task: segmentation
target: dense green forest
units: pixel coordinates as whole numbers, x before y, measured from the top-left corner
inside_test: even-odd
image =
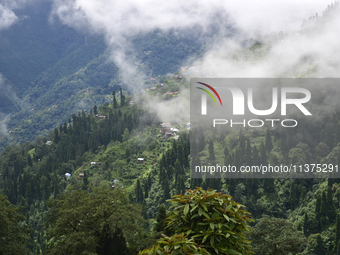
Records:
[[[232,196],[233,200],[245,206],[252,220],[249,224],[253,229],[245,238],[252,241],[248,249],[260,254],[264,248],[267,254],[287,254],[288,249],[293,254],[337,254],[340,226],[338,212],[340,204],[340,188],[336,179],[190,179],[190,160],[195,160],[190,155],[189,135],[195,135],[199,130],[188,130],[185,123],[172,123],[180,130],[178,138],[165,139],[159,128],[160,121],[152,114],[145,111],[145,103],[155,96],[170,101],[174,98],[164,98],[164,92],[172,90],[171,86],[148,93],[133,105],[127,103],[130,99],[120,92],[115,93],[115,103],[96,106],[88,113],[84,111],[71,115],[68,121],[53,130],[45,137],[37,137],[36,141],[8,147],[1,153],[1,191],[14,206],[4,205],[9,210],[23,210],[16,219],[4,218],[6,222],[19,223],[20,233],[16,238],[28,238],[25,247],[17,247],[20,251],[15,254],[35,254],[79,254],[79,248],[85,254],[115,254],[117,247],[122,249],[119,254],[134,254],[156,243],[163,233],[186,244],[192,242],[171,228],[166,229],[165,218],[178,210],[183,211],[184,206],[169,208],[176,201],[166,202],[171,196],[201,187],[205,190],[212,189]],[[314,148],[293,137],[276,135],[275,130],[265,130],[258,132],[243,130],[217,135],[213,144],[210,135],[200,140],[200,153],[209,157],[221,158],[228,163],[257,165],[263,162],[275,162],[295,163],[314,157],[320,157],[338,163],[340,152],[337,144],[339,124],[335,119],[325,127],[320,127],[319,143]],[[183,90],[188,86],[188,81],[177,82],[169,80],[169,84]],[[208,243],[202,243],[209,253]],[[12,254],[5,252],[8,247],[4,246],[3,254]],[[195,235],[183,230],[189,237]],[[198,249],[193,241],[192,249]],[[267,242],[265,236],[269,236],[271,241]],[[15,242],[7,245],[19,245]],[[144,158],[141,163],[137,158]],[[169,242],[168,238],[161,242]]]
[[[177,103],[178,98],[188,102],[189,79],[179,69],[190,56],[199,57],[216,31],[212,30],[202,39],[199,34],[184,30],[179,34],[172,30],[143,33],[130,39],[136,50],[129,55],[129,61],[146,74],[145,89],[133,94],[121,78],[123,71],[110,61],[110,52],[102,35],[82,33],[57,23],[46,22],[51,3],[43,1],[18,11],[18,15],[31,14],[32,18],[14,25],[13,30],[0,30],[0,81],[3,92],[0,97],[0,107],[5,116],[1,121],[0,160],[0,255],[77,254],[129,255],[162,254],[291,254],[340,255],[340,182],[334,178],[303,179],[281,178],[190,178],[191,166],[215,162],[240,166],[255,166],[263,164],[300,164],[318,162],[340,165],[340,113],[335,110],[330,114],[317,116],[322,120],[302,129],[286,131],[279,128],[224,130],[214,133],[186,125],[189,120],[170,123],[178,131],[172,135],[166,134],[160,125],[164,120],[150,110],[150,104],[160,103],[170,106]],[[256,42],[232,56],[240,63],[246,58],[254,62],[263,60],[272,44]],[[308,59],[300,67],[287,70],[287,76],[311,77],[316,68],[314,62]],[[311,20],[304,23],[302,32],[309,32]],[[320,97],[321,102],[328,97]]]

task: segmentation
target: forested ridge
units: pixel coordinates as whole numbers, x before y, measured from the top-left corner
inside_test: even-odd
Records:
[[[297,179],[279,178],[190,178],[191,166],[209,164],[244,166],[317,163],[340,165],[340,112],[334,108],[328,115],[318,112],[316,123],[287,131],[280,128],[260,128],[220,129],[216,132],[207,132],[200,127],[189,127],[186,121],[170,123],[177,130],[174,135],[162,130],[161,123],[166,121],[150,110],[150,103],[169,105],[178,103],[177,99],[188,100],[189,77],[200,75],[199,71],[190,75],[182,70],[174,75],[167,72],[176,72],[189,54],[199,56],[206,42],[183,38],[171,30],[167,33],[156,31],[136,36],[132,41],[136,48],[136,54],[129,55],[131,61],[149,76],[143,83],[149,89],[133,95],[121,78],[121,71],[108,60],[110,56],[106,50],[103,37],[87,35],[75,34],[73,30],[68,30],[59,46],[51,52],[51,63],[44,57],[37,69],[29,68],[19,76],[15,76],[18,60],[14,58],[2,71],[8,83],[26,89],[23,77],[29,77],[27,90],[19,93],[21,103],[7,90],[1,101],[5,113],[13,113],[5,124],[11,132],[1,137],[0,174],[0,255],[34,254],[117,254],[121,255],[180,254],[287,254],[340,255],[340,182],[334,178]],[[256,42],[249,47],[233,54],[237,64],[245,60],[262,62],[273,43]],[[313,59],[306,57],[299,66],[287,71],[286,75],[298,78],[313,77],[319,70]],[[301,33],[311,33],[315,24],[322,24],[338,5],[337,3],[326,8],[325,18],[312,17],[303,23]],[[327,92],[321,91],[317,98],[320,105],[327,100]],[[11,40],[18,42],[14,33],[0,31]],[[286,37],[280,33],[272,37],[278,41]],[[24,31],[23,23],[19,23],[16,29]],[[47,43],[46,51],[56,47]],[[40,34],[45,28],[45,24],[35,33]],[[49,8],[47,4],[41,6],[42,10]],[[38,16],[33,22],[41,23]],[[25,45],[19,43],[14,49]],[[6,65],[0,61],[0,68]],[[25,48],[31,45],[29,40]]]
[[[51,131],[47,137],[37,137],[36,142],[27,142],[18,146],[8,146],[1,154],[1,193],[6,195],[11,204],[21,207],[24,217],[12,221],[17,222],[23,220],[20,226],[30,227],[31,231],[27,238],[26,247],[28,254],[59,254],[67,252],[75,255],[81,246],[85,253],[91,251],[95,254],[115,254],[113,248],[125,243],[123,254],[136,254],[141,250],[152,246],[164,231],[169,237],[173,232],[165,229],[166,210],[170,212],[168,199],[173,195],[184,193],[186,189],[194,189],[201,186],[204,190],[213,189],[232,196],[235,201],[246,206],[255,223],[249,223],[254,229],[246,238],[253,241],[252,249],[260,255],[266,244],[267,255],[280,251],[283,255],[287,249],[294,253],[313,254],[336,254],[338,247],[340,226],[338,214],[340,198],[340,187],[336,179],[190,179],[190,160],[198,160],[190,156],[189,134],[200,137],[197,152],[207,160],[222,159],[226,164],[253,165],[264,163],[300,163],[315,158],[338,164],[339,150],[337,143],[339,125],[334,117],[326,126],[320,126],[319,142],[314,148],[290,136],[279,136],[274,129],[267,129],[256,132],[245,129],[234,132],[215,134],[204,134],[198,129],[187,130],[186,123],[173,123],[180,130],[178,139],[171,138],[165,139],[159,128],[160,121],[143,108],[143,100],[132,105],[126,103],[131,99],[118,92],[115,95],[115,103],[96,106],[88,113],[83,111],[72,115],[67,122]],[[98,219],[102,227],[96,232],[90,232],[91,224],[97,224],[90,219],[85,228],[71,228],[67,233],[60,229],[62,221],[71,222],[88,214],[101,215]],[[115,205],[121,212],[118,217],[126,216],[125,220],[140,219],[125,225],[119,225],[115,218],[109,217],[111,208],[106,201],[110,193],[110,197],[120,196],[125,202]],[[264,235],[268,235],[278,244],[274,249],[271,242],[265,243]],[[180,89],[188,86],[186,80],[179,83],[168,80]],[[164,87],[162,92],[151,92],[149,96],[156,97],[172,87]],[[109,210],[106,216],[99,209],[103,206]],[[132,232],[137,236],[135,242],[129,241]],[[57,245],[65,237],[69,244]],[[97,196],[102,196],[103,202],[96,204],[98,200]],[[137,158],[143,158],[144,162],[138,162]],[[70,178],[65,177],[66,173],[72,174]],[[291,244],[292,236],[296,243]],[[122,95],[123,100],[116,101]],[[127,211],[135,214],[133,217]],[[94,165],[90,162],[101,163]]]

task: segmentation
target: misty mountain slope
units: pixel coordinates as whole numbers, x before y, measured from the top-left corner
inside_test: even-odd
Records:
[[[147,72],[157,75],[164,75],[168,73],[175,73],[185,64],[189,64],[191,59],[198,58],[201,54],[202,48],[209,42],[210,36],[214,35],[215,31],[202,35],[199,29],[194,32],[190,30],[184,30],[176,31],[172,30],[168,32],[164,32],[157,30],[151,32],[144,35],[144,34],[139,35],[132,39],[133,46],[136,52],[134,57],[136,65],[144,64]]]
[[[125,70],[118,70],[117,66],[112,62],[110,53],[107,51],[92,60],[82,68],[69,75],[64,76],[60,79],[56,79],[63,71],[64,66],[73,62],[68,60],[83,53],[83,48],[90,49],[97,46],[100,52],[101,38],[94,38],[94,44],[89,42],[87,46],[83,46],[67,55],[57,62],[55,66],[47,70],[36,79],[34,87],[30,89],[26,95],[21,111],[13,114],[6,122],[8,131],[15,131],[2,137],[0,144],[2,148],[11,143],[24,142],[34,140],[37,135],[47,135],[48,131],[54,127],[68,121],[70,115],[83,109],[89,111],[95,104],[99,105],[104,103],[105,101],[112,102],[112,98],[111,94],[114,89],[118,93],[121,83],[125,94],[135,84],[125,84],[121,79],[119,74]],[[154,68],[163,68],[164,72],[176,69],[180,61],[167,61],[165,57],[161,62],[155,62]],[[168,49],[171,51],[178,51],[185,56],[189,56],[192,52],[182,45],[186,45],[183,43],[180,47],[181,40],[173,44],[168,43]],[[161,60],[163,46],[153,46],[157,53],[155,56]],[[146,67],[148,62],[147,61],[145,67],[139,67],[142,71],[149,72],[153,72]],[[171,40],[165,35],[163,35],[162,40]],[[146,43],[151,44],[152,39],[146,39]],[[72,68],[67,69],[68,73]]]
[[[70,75],[86,65],[94,58],[100,55],[107,48],[102,36],[87,36],[87,45],[85,45],[85,37],[74,30],[57,22],[49,23],[49,14],[51,6],[49,2],[37,2],[36,4],[26,6],[26,8],[17,10],[19,21],[9,29],[0,31],[0,87],[1,89],[0,112],[7,114],[16,114],[20,110],[25,111],[25,108],[29,108],[29,103],[19,100],[32,92],[32,88],[37,86],[44,87],[46,92],[51,84],[66,75]],[[45,92],[40,87],[37,92],[33,97],[33,102]]]
[[[47,199],[54,199],[72,186],[87,190],[87,185],[122,188],[129,194],[129,201],[144,206],[143,216],[147,221],[140,226],[146,230],[141,243],[148,244],[148,238],[154,234],[156,239],[161,233],[155,226],[162,221],[156,218],[158,210],[171,195],[183,193],[185,189],[199,187],[216,190],[232,195],[236,202],[244,204],[255,220],[254,226],[265,215],[272,217],[270,227],[276,230],[263,235],[258,235],[251,244],[259,255],[265,249],[271,250],[267,254],[288,254],[287,249],[297,237],[296,232],[303,236],[304,241],[292,254],[336,254],[340,249],[340,188],[338,179],[321,179],[225,178],[189,178],[190,166],[214,163],[221,165],[246,166],[289,164],[299,165],[316,163],[340,165],[340,109],[329,109],[332,114],[326,114],[322,106],[328,97],[318,94],[317,113],[312,117],[317,120],[301,129],[253,129],[247,128],[232,132],[228,129],[210,133],[197,129],[191,124],[192,148],[199,148],[190,152],[187,127],[188,109],[188,78],[207,75],[226,77],[267,77],[271,75],[281,77],[318,77],[337,73],[337,41],[332,37],[326,37],[322,31],[315,31],[311,19],[311,37],[300,34],[275,35],[275,40],[267,44],[263,42],[248,48],[223,43],[204,51],[205,41],[196,41],[201,37],[188,34],[189,39],[180,35],[157,31],[140,35],[130,41],[134,46],[122,58],[123,62],[113,62],[118,55],[112,45],[105,52],[104,36],[88,36],[88,45],[84,45],[84,36],[80,36],[63,48],[60,57],[38,74],[24,96],[20,111],[13,114],[0,124],[0,130],[6,130],[0,137],[0,192],[6,194],[11,202],[24,207],[25,223],[33,227],[27,254],[64,254],[69,252],[48,252],[55,242],[67,240],[73,245],[84,239],[79,235],[79,240],[72,239],[71,231],[58,240],[49,235],[51,229],[46,227]],[[122,87],[128,102],[131,98],[128,94],[128,88],[142,88],[143,83],[155,87],[155,91],[135,94],[134,104],[122,106],[118,101],[117,108],[112,105],[112,91]],[[158,77],[160,73],[177,72],[181,64],[191,63],[190,56],[199,57],[193,68],[179,71],[183,78],[172,80],[172,76]],[[159,124],[164,121],[181,130],[174,138],[165,139],[165,135],[160,132]],[[73,222],[76,229],[84,224],[71,204],[66,208],[76,215],[75,220],[58,219],[68,225]],[[281,232],[286,226],[278,224],[280,218],[292,224],[289,232]],[[264,8],[259,2],[252,6],[256,13],[256,7]],[[154,86],[161,80],[169,86]],[[90,1],[77,1],[85,7]],[[124,73],[129,74],[128,80],[136,83],[125,81]],[[96,113],[107,116],[103,119],[96,117]],[[176,122],[168,118],[171,111]],[[82,232],[87,237],[91,237],[91,232]],[[15,109],[15,105],[3,104],[8,107]],[[69,179],[65,177],[66,172],[73,176]],[[127,255],[135,255],[139,251],[133,251]],[[88,214],[91,219],[99,215]],[[12,146],[3,147],[11,143],[18,143]],[[115,2],[102,0],[108,4]],[[326,70],[334,66],[334,71]],[[172,91],[179,94],[164,93]],[[334,60],[334,65],[328,64]]]
[[[13,90],[8,84],[8,80],[6,79],[0,74],[0,92],[1,90],[0,97],[0,108],[2,113],[4,114],[8,114],[12,112],[19,111],[21,106],[21,104],[15,94]]]
[[[92,60],[97,58],[104,52],[106,48],[103,36],[86,36],[87,42],[86,45],[83,36],[78,38],[75,42],[68,47],[60,58],[53,66],[46,70],[41,74],[37,77],[32,85],[34,88],[27,93],[31,99],[30,102],[34,103],[36,99],[37,99],[52,87],[54,83],[58,82],[58,80],[70,75],[78,71],[82,68],[86,67]],[[30,93],[34,91],[33,95]],[[43,94],[41,90],[44,90]]]
[[[21,110],[18,112],[12,99],[12,104],[4,103],[3,109],[7,108],[11,115],[10,119],[6,119],[2,124],[10,131],[18,130],[8,135],[3,133],[3,138],[0,142],[3,147],[12,142],[23,142],[33,139],[40,134],[46,135],[48,130],[67,121],[71,113],[84,109],[88,110],[95,104],[102,104],[106,101],[112,100],[109,96],[113,90],[118,91],[121,83],[125,92],[134,87],[134,83],[124,85],[120,74],[125,72],[124,68],[119,70],[112,60],[112,56],[109,49],[107,50],[102,36],[87,36],[86,46],[83,36],[79,36],[71,43],[66,45],[60,58],[52,65],[37,76],[23,96],[24,100],[20,102]],[[175,34],[157,32],[134,38],[134,44],[137,50],[131,49],[128,61],[135,64],[140,71],[149,75],[155,75],[177,71],[180,66],[190,57],[200,51],[205,42],[197,37],[190,39],[179,37]],[[153,51],[149,54],[143,51]],[[129,79],[134,79],[130,74]]]
[[[58,67],[52,69],[51,72],[46,72],[37,79],[37,83],[35,87],[31,89],[31,92],[27,94],[25,100],[33,107],[39,107],[48,106],[51,104],[59,103],[64,100],[79,92],[79,90],[87,88],[102,88],[107,86],[117,73],[117,67],[108,60],[107,54],[103,54],[96,57],[85,65],[75,71],[69,75],[66,75],[53,82],[52,75],[58,71],[62,71],[59,69],[65,67],[58,62]],[[67,64],[71,63],[63,59],[62,61]]]
[[[32,140],[40,134],[47,135],[48,130],[67,121],[72,114],[82,110],[88,110],[96,104],[102,104],[106,101],[112,101],[112,90],[119,90],[119,86],[107,86],[117,73],[117,68],[111,63],[107,61],[107,55],[102,55],[89,63],[86,67],[81,69],[73,74],[58,80],[54,83],[44,86],[40,83],[33,89],[31,93],[26,96],[29,103],[18,112],[12,115],[8,124],[8,130],[12,132],[3,136],[0,142],[3,146],[11,142],[20,143]]]
[[[0,119],[1,127],[1,140],[2,148],[9,143],[24,142],[34,138],[39,134],[47,134],[47,130],[68,120],[69,115],[82,109],[88,109],[95,104],[101,104],[105,102],[105,96],[110,94],[122,81],[121,74],[127,71],[122,66],[120,71],[113,63],[114,46],[108,46],[103,35],[77,31],[62,24],[58,18],[50,22],[51,2],[37,1],[33,3],[28,3],[21,9],[14,10],[19,20],[10,27],[0,31],[0,74],[2,78],[0,82],[1,94],[0,113],[10,114]],[[191,33],[183,30],[181,34],[173,32],[156,31],[137,35],[131,38],[131,48],[125,60],[149,77],[178,71],[179,67],[192,57],[197,55],[207,41],[198,31]],[[86,96],[83,92],[87,90],[91,91]],[[49,109],[54,109],[54,114],[49,113]],[[131,88],[135,85],[127,84]],[[52,108],[53,104],[58,106]]]
[[[165,91],[171,91],[171,85],[181,90],[189,84],[178,84],[169,78],[169,87],[160,88],[153,92],[137,95],[141,100],[135,104],[122,106],[118,103],[115,110],[112,104],[97,105],[98,114],[108,116],[104,119],[95,118],[96,115],[83,112],[72,115],[70,124],[55,129],[46,137],[18,146],[9,146],[1,154],[0,177],[0,192],[6,194],[12,203],[25,207],[24,212],[27,218],[26,223],[34,229],[31,237],[32,245],[28,247],[29,254],[40,254],[47,249],[50,238],[47,233],[49,229],[43,227],[48,211],[45,204],[48,198],[54,199],[72,186],[86,189],[86,185],[111,187],[122,188],[128,193],[130,202],[146,205],[143,216],[147,221],[145,228],[147,232],[142,243],[147,243],[147,238],[151,233],[149,229],[155,230],[155,220],[159,208],[170,196],[198,186],[207,189],[211,188],[232,195],[235,200],[243,204],[256,220],[261,219],[263,214],[276,218],[282,218],[295,223],[294,229],[303,230],[306,236],[310,236],[304,254],[311,254],[316,245],[315,240],[316,235],[321,233],[323,239],[317,245],[330,250],[336,247],[335,234],[340,228],[336,227],[334,213],[340,209],[339,194],[340,189],[336,179],[252,179],[190,179],[188,174],[190,170],[188,163],[194,156],[189,154],[189,143],[186,122],[171,125],[180,129],[178,139],[164,139],[164,135],[159,130],[159,120],[147,111],[147,102],[155,99],[166,105],[171,105],[183,96],[187,99],[182,90],[179,96],[167,98],[163,96]],[[306,144],[296,144],[297,139],[291,139],[284,147],[280,141],[283,137],[276,132],[263,130],[256,132],[245,129],[241,132],[228,132],[215,136],[213,149],[209,148],[212,136],[206,133],[199,137],[203,144],[200,154],[208,158],[213,150],[217,159],[223,159],[232,164],[240,163],[257,158],[271,164],[275,161],[298,163],[294,161],[308,155],[323,155],[327,161],[339,154],[340,146],[330,147],[327,153],[323,150],[314,150]],[[268,143],[269,138],[273,147],[268,151],[260,149],[260,155],[254,148]],[[334,132],[329,132],[328,136],[323,138],[325,143],[335,140]],[[241,148],[251,146],[250,155],[245,156]],[[328,217],[327,220],[318,217],[320,212]],[[319,133],[328,131],[318,125]],[[280,237],[280,243],[286,242],[286,237]],[[69,179],[65,177],[65,172],[73,175]],[[53,144],[47,145],[46,140],[51,140]],[[143,162],[138,162],[137,158],[144,158]],[[324,205],[318,209],[318,201]],[[326,143],[318,148],[327,148]],[[285,248],[279,247],[283,255]],[[101,162],[92,166],[91,162]],[[196,132],[193,127],[190,132]],[[67,208],[72,211],[72,205]],[[306,247],[299,247],[301,251]]]
[[[33,5],[29,5],[23,9],[17,10],[17,14],[20,18],[18,22],[6,30],[0,31],[0,73],[8,79],[18,95],[22,95],[25,90],[29,87],[36,77],[38,75],[48,68],[53,66],[64,54],[70,46],[75,43],[79,46],[84,44],[84,39],[80,42],[78,37],[85,38],[75,31],[75,30],[57,23],[49,24],[49,14],[51,6],[49,2],[38,2]]]

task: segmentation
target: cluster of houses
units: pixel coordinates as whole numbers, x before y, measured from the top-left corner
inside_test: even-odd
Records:
[[[97,166],[102,165],[102,162],[91,162],[90,165],[93,166]],[[137,158],[137,159],[136,163],[139,164],[144,162],[146,160],[143,158]]]
[[[177,131],[178,132],[180,131],[176,128],[171,127],[171,124],[169,123],[161,123],[160,126],[160,132],[165,135],[163,136],[167,139],[171,137],[176,138],[174,139],[178,139]]]
[[[113,190],[115,187],[115,183],[116,185],[119,181],[120,180],[116,179],[112,182],[111,186]],[[72,175],[69,173],[65,173],[65,176],[68,181],[70,179]],[[84,173],[79,173],[78,178],[80,179],[84,178],[85,174],[84,176]],[[97,163],[95,162],[90,162],[93,163]]]
[[[69,173],[65,173],[65,177],[68,179],[70,179],[72,175]],[[84,177],[84,173],[79,173],[78,178],[80,178],[80,179]]]

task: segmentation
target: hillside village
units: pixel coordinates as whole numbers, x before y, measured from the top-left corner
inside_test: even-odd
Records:
[[[118,16],[115,1],[107,1],[105,9],[98,5],[89,9],[96,15],[79,31],[60,18],[57,9],[65,14],[65,18],[77,17],[75,24],[79,25],[88,14],[85,2],[77,1],[77,9],[63,1],[30,1],[0,2],[0,86],[3,92],[0,100],[0,151],[0,255],[54,255],[59,254],[124,255],[229,254],[340,255],[340,181],[335,178],[340,160],[340,107],[329,99],[340,94],[336,88],[326,89],[322,79],[317,79],[320,92],[312,96],[313,121],[309,122],[301,119],[299,128],[217,128],[213,130],[190,122],[187,104],[190,98],[190,78],[204,78],[217,76],[219,70],[205,71],[202,64],[221,34],[230,36],[228,40],[240,32],[223,17],[223,11],[216,13],[213,25],[202,31],[198,25],[193,30],[155,27],[124,38],[126,32],[139,29],[124,27],[136,23],[139,15],[152,13],[147,19],[167,17],[167,13],[157,12],[158,4],[149,9],[140,9],[143,4],[133,6],[133,23],[123,9]],[[271,55],[274,48],[279,51],[304,36],[318,40],[324,30],[332,31],[329,26],[340,10],[337,1],[328,5],[322,14],[315,13],[293,32],[279,31],[242,41],[242,45],[230,54],[228,61],[236,66],[250,66],[256,70],[273,67],[264,65],[269,58],[279,65],[282,61]],[[278,71],[279,77],[292,79],[332,77],[338,73],[338,52],[326,43],[322,45],[333,55],[314,54],[307,43],[302,46],[312,52],[298,58],[296,65]],[[294,166],[303,174],[310,173],[314,178],[255,178],[242,178],[235,178],[231,175],[217,175],[213,178],[207,173],[198,178],[194,177],[195,166],[229,166],[233,167]],[[108,28],[101,23],[108,17],[118,18],[124,16],[122,26],[123,34],[102,34],[118,32],[111,19]],[[179,15],[182,7],[191,7],[190,2],[177,2],[163,6]],[[2,12],[18,19],[4,30]],[[118,37],[130,48],[125,52],[114,43]],[[7,85],[20,92],[12,94],[5,90]],[[217,23],[228,28],[228,33],[218,29]],[[270,5],[257,2],[261,11]],[[101,26],[100,33],[88,29],[96,29],[97,25]],[[105,16],[106,10],[115,10],[109,16]],[[126,60],[123,66],[115,57]],[[117,47],[120,51],[117,55],[112,53]],[[327,172],[319,173],[320,165]],[[317,170],[309,172],[313,164]],[[335,33],[333,46],[337,44]],[[168,115],[171,110],[176,117]],[[203,12],[209,11],[206,4]]]

